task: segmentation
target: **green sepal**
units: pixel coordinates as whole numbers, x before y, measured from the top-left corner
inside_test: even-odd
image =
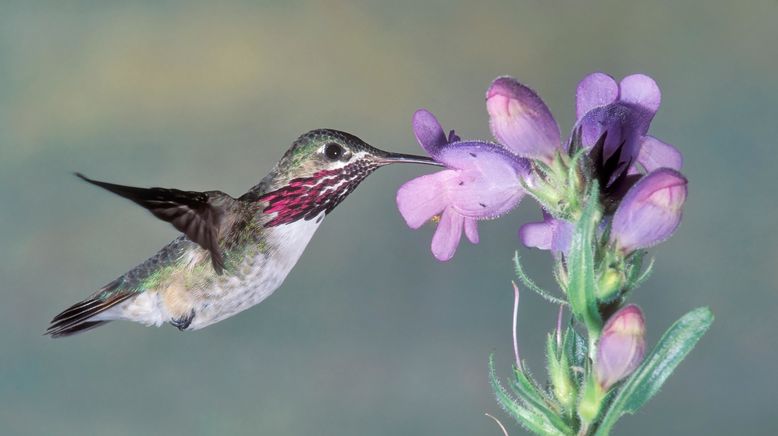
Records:
[[[576,223],[575,229],[572,237],[567,265],[568,275],[568,284],[567,289],[568,299],[574,316],[585,325],[589,334],[589,340],[593,343],[599,335],[602,323],[595,294],[597,285],[594,264],[594,250],[595,226],[600,214],[598,207],[598,190],[596,181],[593,181],[586,205],[581,216]]]
[[[601,410],[603,401],[606,395],[595,379],[594,373],[590,371],[583,384],[582,390],[577,409],[578,415],[581,421],[582,426],[587,428],[595,421]]]
[[[517,276],[526,287],[553,304],[564,305],[568,305],[568,302],[552,295],[537,285],[524,271],[520,261],[518,251],[516,251],[514,257],[515,272]]]
[[[616,421],[624,414],[633,414],[658,392],[662,385],[677,366],[693,348],[712,323],[714,318],[709,308],[701,307],[689,312],[673,324],[664,334],[656,346],[641,365],[625,382],[621,387],[603,417],[596,434],[600,436],[608,435]]]
[[[580,198],[585,186],[588,184],[591,178],[589,177],[581,164],[582,160],[582,157],[586,155],[586,150],[582,149],[578,149],[572,156],[568,165],[568,172],[567,176],[568,182],[568,193],[569,209],[572,211],[579,209],[578,199]]]
[[[549,414],[556,419],[552,420],[547,413],[537,407],[536,402],[521,396],[517,399],[513,399],[500,382],[496,375],[494,364],[494,357],[492,353],[489,358],[489,375],[490,383],[497,399],[498,404],[518,422],[529,431],[541,435],[566,435],[571,433],[570,428],[554,413]]]
[[[576,367],[582,370],[577,373],[582,374],[583,370],[586,365],[587,353],[587,345],[585,339],[574,329],[570,325],[565,334],[564,345],[567,356],[573,367]]]
[[[627,289],[625,293],[626,294],[641,286],[650,276],[653,271],[653,269],[655,262],[655,258],[652,257],[649,262],[648,266],[641,272],[642,262],[642,257],[640,264],[635,264],[629,271],[628,276],[628,280]]]
[[[547,179],[552,176],[555,172],[553,168],[544,162],[540,160],[536,160],[532,159],[531,163],[544,179]]]
[[[560,258],[555,261],[554,266],[552,270],[553,275],[563,294],[567,297],[567,280],[568,282],[566,267],[564,259],[564,255],[561,255]]]

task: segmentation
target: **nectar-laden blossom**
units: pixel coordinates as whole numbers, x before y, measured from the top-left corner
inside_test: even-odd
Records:
[[[431,246],[433,254],[438,260],[445,261],[453,257],[463,232],[472,243],[478,243],[477,220],[495,218],[507,212],[517,205],[524,195],[520,180],[528,173],[527,162],[495,144],[479,141],[460,141],[453,133],[447,138],[436,118],[427,110],[418,110],[413,119],[413,127],[417,140],[433,159],[444,164],[448,169],[414,179],[401,186],[397,193],[398,208],[409,227],[416,229],[434,217],[440,216]]]
[[[629,375],[639,366],[643,359],[646,351],[645,334],[645,323],[643,314],[637,305],[628,305],[619,310],[608,320],[603,329],[598,345],[595,366],[596,380],[605,392],[616,383]]]
[[[682,217],[682,209],[687,196],[687,179],[677,171],[667,168],[661,168],[650,173],[638,181],[627,193],[618,207],[613,217],[610,238],[617,248],[626,253],[639,249],[651,247],[668,239],[679,225]]]

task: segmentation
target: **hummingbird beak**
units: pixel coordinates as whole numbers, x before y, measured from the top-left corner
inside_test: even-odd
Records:
[[[384,165],[395,163],[411,163],[438,166],[442,166],[444,165],[426,156],[422,156],[398,153],[383,152],[378,158],[379,164]]]

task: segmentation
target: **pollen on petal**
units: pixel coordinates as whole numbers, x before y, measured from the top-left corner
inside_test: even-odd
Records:
[[[459,244],[463,230],[464,222],[465,218],[450,208],[446,208],[443,213],[432,240],[431,247],[432,252],[435,258],[441,261],[448,261],[453,257]]]

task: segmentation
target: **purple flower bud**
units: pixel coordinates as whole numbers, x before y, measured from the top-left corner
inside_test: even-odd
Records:
[[[619,205],[613,217],[610,239],[620,250],[626,253],[639,249],[651,247],[668,239],[673,233],[680,223],[682,215],[682,208],[687,196],[687,180],[680,172],[667,168],[661,168],[650,173],[638,181],[627,193]]]
[[[646,349],[645,338],[645,322],[641,310],[635,305],[628,305],[619,310],[608,320],[603,329],[598,345],[595,367],[597,381],[605,392],[617,382],[631,374],[640,364],[644,358]]]
[[[556,152],[560,147],[560,133],[557,124],[548,108],[539,96],[532,90],[510,77],[498,77],[490,86],[486,95],[486,104],[490,117],[490,125],[494,136],[503,146],[519,156],[550,162]]]

